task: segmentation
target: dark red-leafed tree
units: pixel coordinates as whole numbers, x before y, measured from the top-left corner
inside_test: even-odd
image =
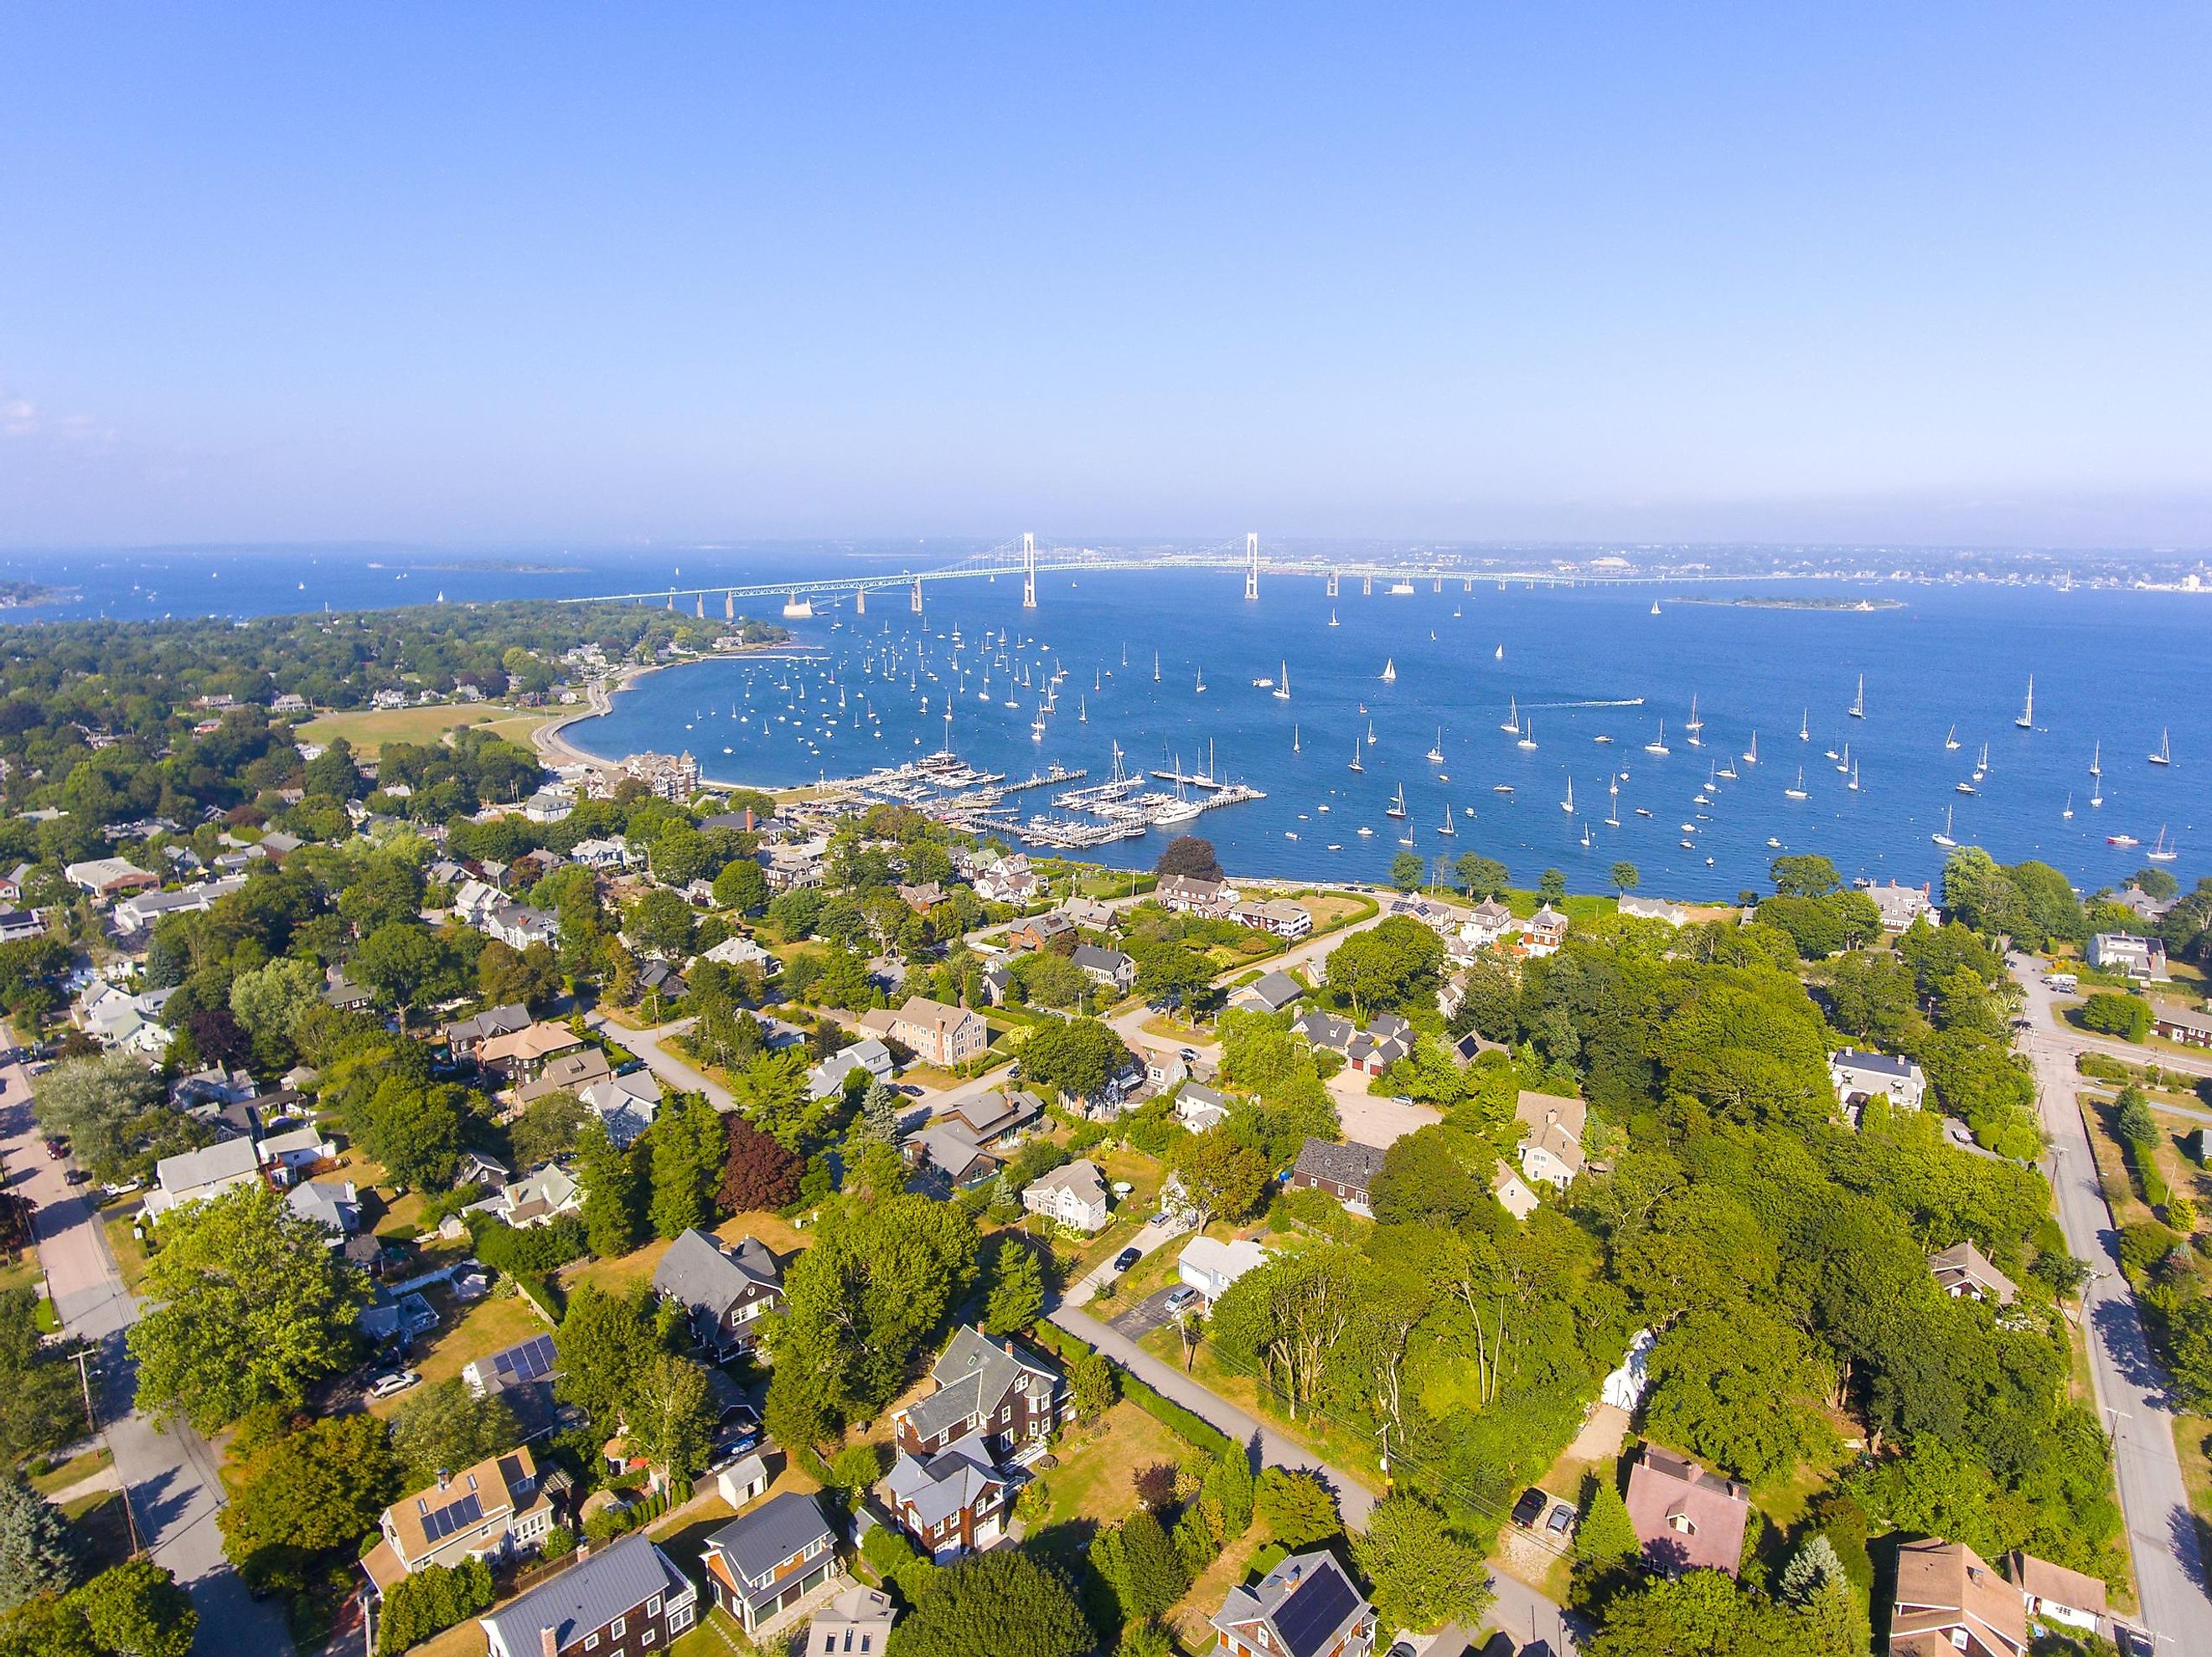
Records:
[[[252,1041],[236,1017],[225,1007],[193,1011],[187,1019],[185,1027],[193,1047],[206,1065],[221,1066],[244,1065],[252,1055]]]
[[[718,1194],[720,1207],[727,1213],[775,1211],[796,1200],[804,1168],[804,1161],[740,1115],[729,1118],[726,1156]]]
[[[1214,846],[1207,838],[1184,835],[1170,841],[1162,852],[1156,865],[1155,873],[1162,877],[1177,875],[1216,881],[1224,878]]]

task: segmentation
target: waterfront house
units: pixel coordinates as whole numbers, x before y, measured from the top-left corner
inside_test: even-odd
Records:
[[[965,1007],[949,1006],[927,998],[911,997],[897,1010],[874,1009],[861,1016],[859,1025],[867,1033],[886,1038],[912,1051],[923,1062],[950,1068],[981,1055],[988,1045],[988,1032],[983,1018]]]
[[[1924,1073],[1916,1061],[1850,1048],[1830,1054],[1829,1075],[1838,1104],[1854,1116],[1872,1096],[1886,1096],[1893,1107],[1917,1110],[1922,1107],[1927,1085]]]
[[[1929,1255],[1929,1266],[1939,1288],[1949,1297],[1995,1301],[2001,1305],[2009,1305],[2017,1296],[2017,1287],[1969,1240],[1957,1243]]]
[[[1688,911],[1682,905],[1664,900],[1623,895],[1618,901],[1618,913],[1626,918],[1656,920],[1678,929],[1688,922]]]
[[[757,1348],[760,1319],[783,1303],[782,1272],[775,1255],[759,1240],[747,1235],[726,1248],[710,1235],[694,1227],[676,1238],[654,1270],[651,1284],[662,1299],[685,1310],[693,1338],[718,1364]]]
[[[2160,938],[2124,933],[2100,933],[2091,938],[2086,955],[2090,966],[2100,970],[2121,974],[2131,979],[2152,981],[2166,981],[2169,977],[2165,944]]]
[[[816,1495],[788,1490],[728,1522],[708,1536],[702,1562],[714,1601],[750,1635],[829,1582],[836,1569],[834,1531]]]
[[[1929,889],[1925,884],[1917,887],[1901,885],[1893,878],[1882,885],[1869,885],[1865,893],[1876,905],[1885,931],[1902,933],[1920,919],[1925,918],[1930,926],[1941,926],[1943,916],[1932,901]]]
[[[882,1484],[892,1514],[926,1557],[942,1565],[968,1552],[987,1550],[1002,1537],[1007,1506],[1008,1480],[996,1467],[982,1433],[971,1432],[934,1454],[902,1453]]]
[[[1509,906],[1493,898],[1478,903],[1462,922],[1457,932],[1458,939],[1471,950],[1478,950],[1498,944],[1513,928],[1514,918]]]
[[[2028,1648],[2026,1603],[2022,1593],[1966,1545],[1931,1539],[1905,1544],[1898,1549],[1888,1646],[1892,1657],[2023,1657]]]
[[[1241,895],[1227,882],[1172,874],[1159,880],[1154,894],[1155,901],[1171,911],[1225,919]]]
[[[1568,926],[1567,918],[1547,902],[1523,926],[1524,937],[1520,946],[1520,953],[1528,957],[1545,956],[1555,953],[1563,944]]]
[[[902,1453],[920,1456],[934,1454],[973,1433],[981,1433],[994,1461],[1024,1463],[1042,1451],[1051,1433],[1062,1423],[1069,1405],[1069,1392],[1060,1373],[1009,1338],[995,1343],[971,1325],[957,1327],[930,1371],[933,1391],[894,1414],[895,1440]]]
[[[1295,1163],[1290,1182],[1292,1187],[1327,1191],[1350,1211],[1366,1217],[1371,1215],[1370,1193],[1373,1181],[1382,1169],[1386,1152],[1382,1149],[1356,1143],[1336,1144],[1310,1136],[1305,1139]]]
[[[1334,1554],[1322,1549],[1280,1559],[1254,1587],[1231,1587],[1219,1611],[1210,1620],[1217,1634],[1217,1649],[1226,1657],[1252,1657],[1252,1654],[1288,1654],[1290,1657],[1370,1657],[1379,1633],[1375,1608],[1361,1595]]]
[[[1564,1191],[1583,1169],[1585,1160],[1582,1146],[1587,1126],[1587,1104],[1579,1099],[1523,1091],[1517,1096],[1516,1114],[1524,1132],[1516,1150],[1522,1174],[1532,1182],[1540,1181]]]
[[[1269,1251],[1247,1238],[1225,1241],[1200,1235],[1186,1244],[1177,1257],[1178,1280],[1199,1291],[1209,1308],[1242,1276],[1271,1259]]]
[[[1086,1234],[1103,1229],[1109,1217],[1109,1186],[1094,1162],[1082,1158],[1046,1173],[1024,1187],[1021,1197],[1025,1210]]]
[[[1230,905],[1229,918],[1238,924],[1263,932],[1280,939],[1293,941],[1310,934],[1313,926],[1312,913],[1304,907],[1288,899],[1243,897]]]
[[[696,1620],[696,1590],[647,1535],[637,1531],[598,1551],[578,1550],[577,1563],[478,1621],[487,1637],[487,1657],[638,1657],[665,1649]]]
[[[891,1599],[879,1590],[857,1586],[836,1595],[814,1615],[802,1650],[811,1657],[882,1657],[896,1614]]]
[[[1739,1569],[1750,1508],[1747,1488],[1679,1455],[1647,1445],[1632,1467],[1626,1498],[1632,1527],[1651,1568],[1672,1575],[1696,1569],[1712,1569],[1734,1577]]]
[[[441,1472],[435,1483],[386,1508],[380,1518],[380,1539],[360,1562],[380,1595],[408,1575],[432,1565],[454,1567],[472,1558],[497,1561],[519,1550],[534,1551],[543,1543],[554,1521],[553,1506],[543,1489],[531,1451],[522,1447],[455,1473]]]

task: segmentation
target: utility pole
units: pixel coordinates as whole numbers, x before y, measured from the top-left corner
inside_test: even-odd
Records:
[[[87,1352],[81,1345],[74,1356],[80,1372],[81,1387],[89,1434],[95,1438],[104,1437],[98,1423],[89,1385]],[[118,1473],[118,1486],[125,1507],[131,1552],[134,1556],[140,1551],[141,1546],[127,1482]]]

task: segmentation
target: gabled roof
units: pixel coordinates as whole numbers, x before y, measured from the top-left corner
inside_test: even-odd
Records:
[[[1626,1498],[1632,1525],[1648,1557],[1665,1569],[1711,1568],[1734,1575],[1740,1566],[1749,1510],[1747,1489],[1683,1457],[1648,1446],[1632,1467]]]
[[[1073,964],[1087,972],[1101,972],[1116,976],[1126,969],[1134,969],[1133,959],[1122,951],[1083,944],[1077,946],[1071,957]]]
[[[2017,1286],[1987,1259],[1971,1240],[1966,1240],[1931,1254],[1929,1264],[1939,1287],[1948,1294],[1967,1290],[1990,1296],[2003,1304],[2009,1304],[2017,1294]]]
[[[1891,1627],[1891,1649],[1901,1652],[1935,1652],[1957,1648],[1948,1636],[1952,1630],[1962,1628],[1986,1648],[2021,1653],[2027,1645],[2026,1605],[2020,1589],[2010,1584],[1967,1545],[1929,1539],[1906,1544],[1897,1550],[1896,1594]]]
[[[562,1024],[542,1021],[488,1038],[479,1049],[479,1058],[487,1064],[510,1061],[529,1063],[585,1046],[584,1040]]]
[[[988,1414],[1024,1376],[1032,1377],[1048,1391],[1057,1387],[1059,1377],[1054,1371],[994,1343],[970,1325],[957,1328],[930,1373],[938,1390],[913,1404],[903,1412],[905,1418],[923,1438],[932,1438],[974,1415]]]
[[[886,1486],[896,1502],[910,1509],[922,1526],[934,1526],[975,1504],[993,1486],[1003,1486],[1006,1481],[997,1472],[988,1446],[980,1430],[966,1435],[934,1455],[918,1457],[902,1453],[887,1477]]]
[[[1267,973],[1246,988],[1242,993],[1273,1011],[1279,1011],[1306,993],[1304,986],[1285,972],[1275,970]]]
[[[721,1554],[742,1580],[764,1577],[781,1563],[819,1541],[834,1539],[834,1533],[815,1495],[788,1490],[730,1521],[708,1537],[707,1549]]]
[[[1844,1049],[1832,1055],[1831,1063],[1836,1067],[1906,1079],[1918,1077],[1921,1074],[1920,1066],[1910,1059],[1862,1050]]]
[[[495,1631],[509,1653],[536,1654],[541,1648],[541,1630],[552,1629],[557,1648],[565,1647],[658,1595],[677,1595],[691,1586],[646,1535],[635,1532],[590,1556],[501,1609],[479,1619],[488,1632]]]
[[[241,1138],[160,1159],[156,1166],[156,1178],[161,1189],[174,1196],[226,1181],[239,1179],[258,1172],[259,1158],[253,1141]]]
[[[1304,1140],[1295,1166],[1295,1173],[1334,1183],[1340,1183],[1364,1193],[1369,1189],[1374,1176],[1381,1171],[1386,1154],[1382,1149],[1354,1143],[1336,1144],[1310,1136]]]
[[[673,1242],[655,1269],[652,1281],[655,1291],[718,1320],[746,1295],[757,1290],[781,1290],[782,1273],[773,1255],[757,1239],[747,1235],[727,1251],[709,1235],[695,1228],[686,1230]]]
[[[1042,1191],[1066,1190],[1085,1205],[1106,1202],[1109,1187],[1097,1166],[1088,1159],[1079,1159],[1051,1170],[1033,1181],[1028,1189]]]
[[[1333,1648],[1347,1633],[1373,1615],[1373,1609],[1358,1593],[1332,1554],[1320,1550],[1281,1560],[1255,1587],[1232,1587],[1212,1623],[1232,1641],[1249,1648],[1261,1643],[1246,1636],[1262,1624],[1269,1630],[1265,1648],[1287,1653],[1289,1657],[1311,1657]]]

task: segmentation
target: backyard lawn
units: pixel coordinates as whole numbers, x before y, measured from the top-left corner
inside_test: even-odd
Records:
[[[1023,1491],[1018,1514],[1032,1536],[1051,1527],[1085,1520],[1102,1526],[1124,1520],[1138,1505],[1133,1477],[1141,1469],[1161,1463],[1178,1464],[1191,1448],[1163,1423],[1129,1401],[1118,1402],[1090,1429],[1074,1428],[1064,1435],[1055,1453],[1058,1464]]]
[[[586,1259],[564,1268],[556,1275],[562,1289],[571,1293],[579,1284],[589,1283],[605,1291],[617,1292],[649,1279],[670,1246],[669,1241],[653,1237],[629,1253],[611,1260]],[[754,1212],[736,1216],[715,1227],[714,1235],[726,1245],[748,1235],[755,1236],[787,1266],[792,1255],[809,1244],[811,1236],[772,1212]]]
[[[468,1363],[548,1331],[549,1326],[520,1293],[495,1292],[463,1310],[441,1285],[422,1291],[442,1316],[439,1327],[416,1340],[409,1365],[421,1375],[425,1386],[457,1376]],[[414,1393],[413,1389],[368,1405],[372,1412],[388,1417]]]

